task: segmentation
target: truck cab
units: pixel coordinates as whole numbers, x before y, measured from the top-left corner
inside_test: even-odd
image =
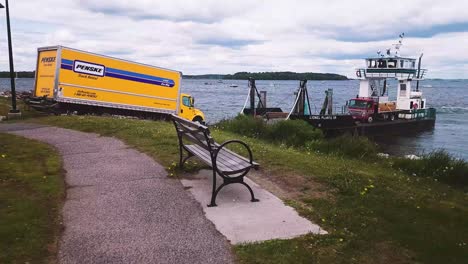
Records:
[[[179,111],[178,116],[195,122],[204,123],[205,119],[205,117],[202,111],[194,107],[194,99],[191,95],[182,93],[180,97],[180,107]]]
[[[371,122],[373,121],[373,117],[376,109],[376,104],[373,99],[369,98],[357,98],[349,100],[348,105],[348,110],[349,112],[355,120],[360,121]]]

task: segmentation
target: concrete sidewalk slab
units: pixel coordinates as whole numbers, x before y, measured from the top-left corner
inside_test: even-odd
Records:
[[[246,187],[240,184],[232,184],[225,187],[219,192],[216,202],[218,206],[213,208],[207,206],[211,198],[212,178],[212,170],[202,170],[195,176],[188,179],[181,180],[182,183],[202,206],[208,219],[213,222],[218,230],[227,237],[231,244],[262,241],[274,239],[286,239],[295,237],[309,233],[320,234],[328,233],[317,225],[302,217],[291,207],[284,204],[281,200],[271,193],[263,189],[252,181],[246,178],[245,180],[252,188],[256,196],[261,202],[251,202],[249,193]],[[218,182],[222,181],[220,176]]]

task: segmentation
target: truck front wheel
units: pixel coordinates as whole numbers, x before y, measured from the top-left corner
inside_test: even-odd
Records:
[[[370,115],[367,119],[368,124],[369,123],[372,123],[373,121],[373,117],[371,116]]]
[[[194,117],[192,121],[195,122],[197,122],[201,124],[204,124],[203,119],[199,116],[195,116],[197,117]]]

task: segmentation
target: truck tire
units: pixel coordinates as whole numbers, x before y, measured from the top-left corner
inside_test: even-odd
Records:
[[[390,115],[390,120],[393,121],[395,120],[395,115],[393,114]]]
[[[195,116],[197,117],[194,117],[192,121],[195,122],[197,122],[201,124],[204,124],[203,119],[199,116]]]
[[[373,121],[373,117],[371,116],[370,115],[367,119],[368,124],[369,123],[372,123]]]

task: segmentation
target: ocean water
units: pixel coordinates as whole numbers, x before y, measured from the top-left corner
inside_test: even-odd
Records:
[[[384,152],[397,155],[426,153],[438,149],[444,149],[458,157],[468,160],[468,80],[426,80],[420,83],[420,87],[427,100],[427,106],[437,108],[437,118],[434,130],[416,134],[376,138],[377,142],[381,145]],[[244,80],[224,80],[220,83],[216,80],[198,80],[184,79],[182,83],[182,91],[195,96],[195,106],[205,112],[207,123],[214,123],[220,120],[235,117],[241,110],[248,95],[248,82]],[[348,99],[355,97],[358,91],[359,81],[354,80],[346,81],[309,81],[307,85],[311,102],[312,111],[318,111],[322,105],[326,89],[333,88],[333,103],[335,111],[341,111],[342,107]],[[299,86],[299,81],[264,81],[260,80],[255,83],[259,91],[267,91],[267,107],[279,107],[286,111],[290,111],[294,100],[294,93]],[[17,91],[31,90],[34,84],[34,79],[20,79],[16,81]],[[389,82],[389,95],[391,99],[396,96],[396,82]],[[0,79],[0,90],[9,90],[9,79]],[[238,87],[229,87],[236,84]]]

